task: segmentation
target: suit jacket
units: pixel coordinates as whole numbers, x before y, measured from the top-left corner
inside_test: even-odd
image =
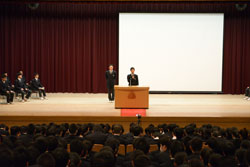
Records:
[[[17,78],[15,81],[15,89],[18,91],[20,91],[22,87],[23,89],[28,88],[26,86],[26,82],[25,84],[24,80],[21,79],[20,82]]]
[[[128,75],[127,76],[127,80],[129,84],[129,86],[133,85],[136,86],[134,85],[139,85],[138,75],[134,74],[134,78],[133,79],[131,74],[130,74]]]
[[[5,92],[10,91],[10,88],[7,81],[3,82],[4,81],[0,80],[0,93],[7,93]]]
[[[107,83],[107,87],[109,88],[113,88],[115,84],[115,82],[117,75],[116,71],[113,70],[111,74],[109,70],[107,70],[105,74],[106,79]]]
[[[35,78],[31,80],[31,88],[35,90],[38,90],[40,88],[38,87],[43,87],[43,86],[40,81],[40,79],[38,79],[36,80]]]
[[[12,87],[12,85],[11,81],[9,77],[8,76],[6,82],[7,82],[9,87]]]
[[[95,132],[86,136],[86,139],[92,141],[93,144],[104,144],[107,138],[107,135],[101,132]]]

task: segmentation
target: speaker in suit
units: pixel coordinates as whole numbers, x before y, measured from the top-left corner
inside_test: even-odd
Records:
[[[134,74],[135,70],[135,68],[133,67],[130,68],[131,74],[128,74],[127,76],[127,80],[129,84],[129,86],[135,86],[139,85],[139,82],[138,75]]]
[[[117,75],[116,71],[113,70],[113,65],[110,65],[109,68],[110,69],[106,71],[105,75],[107,83],[108,93],[108,97],[110,101],[113,101],[114,99],[114,87]]]
[[[3,75],[1,78],[0,83],[0,94],[6,96],[7,102],[7,103],[11,103],[13,102],[14,92],[11,90],[7,81],[7,76]]]

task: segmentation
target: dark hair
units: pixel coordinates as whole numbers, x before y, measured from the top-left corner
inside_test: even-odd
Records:
[[[48,137],[47,137],[48,151],[50,152],[56,149],[58,145],[58,141],[56,137],[54,136],[50,136]]]
[[[112,126],[112,132],[115,134],[121,134],[122,133],[122,129],[121,125],[117,124],[116,124]]]
[[[15,148],[13,153],[14,153],[13,163],[14,167],[22,167],[27,166],[27,164],[29,156],[27,149],[23,146],[18,146],[20,147]]]
[[[94,124],[93,131],[96,132],[104,132],[104,130],[101,126],[100,124],[96,124],[95,126]]]
[[[92,149],[93,145],[93,143],[92,142],[88,140],[84,140],[83,143],[83,156],[84,156],[90,153]]]
[[[12,126],[10,129],[10,134],[14,136],[15,136],[21,131],[20,127],[16,126]]]
[[[159,144],[160,144],[167,147],[167,149],[171,150],[170,149],[171,145],[171,140],[169,136],[165,135],[164,135],[160,137],[159,140]]]
[[[235,147],[233,143],[229,141],[225,141],[223,144],[223,152],[225,155],[226,156],[234,156],[235,152]]]
[[[55,161],[54,157],[49,153],[44,153],[40,155],[37,159],[37,164],[42,166],[43,167],[55,167],[56,162]]]
[[[135,70],[134,66],[133,68],[132,66],[130,69],[131,72],[131,70]]]
[[[70,124],[69,129],[70,134],[75,134],[77,132],[77,128],[78,129],[76,124]]]
[[[56,167],[63,167],[67,165],[69,160],[69,156],[68,152],[63,148],[59,147],[53,151],[52,154],[55,159],[56,163]]]
[[[171,153],[173,157],[174,157],[176,153],[181,152],[185,151],[184,150],[184,148],[183,143],[177,140],[176,140],[172,142],[171,146],[170,150],[171,148]]]
[[[110,137],[106,140],[105,145],[106,146],[110,146],[112,149],[114,154],[117,154],[118,152],[119,147],[120,143],[121,142],[113,137]]]
[[[174,162],[175,162],[177,166],[183,165],[183,164],[187,163],[187,153],[185,152],[179,152],[175,154],[174,158]]]
[[[201,160],[197,159],[198,158],[194,158],[190,160],[189,165],[191,167],[204,167],[204,165]]]
[[[239,132],[240,136],[244,139],[248,139],[248,131],[245,127],[243,130],[242,128]]]
[[[75,139],[71,141],[70,144],[70,150],[71,152],[75,152],[80,155],[82,154],[83,148],[84,147],[83,144],[80,139]]]
[[[109,151],[105,150],[104,150],[102,151],[101,151],[95,154],[92,161],[92,165],[90,166],[95,167],[114,167],[115,163],[115,159],[113,153]]]
[[[35,138],[34,146],[41,152],[39,153],[44,153],[47,149],[48,145],[47,140],[45,137],[41,136],[36,139]]]
[[[39,75],[36,71],[34,74],[34,76]]]
[[[200,152],[202,148],[202,140],[200,138],[196,137],[194,138],[190,141],[190,145],[194,152]]]
[[[113,64],[109,64],[109,68],[111,66],[113,66]]]
[[[34,124],[29,124],[27,128],[27,134],[34,135],[35,129],[36,129]]]
[[[137,167],[146,167],[152,164],[151,163],[151,162],[148,156],[144,155],[139,155],[135,157],[134,162],[134,166]]]
[[[214,167],[220,167],[219,164],[220,166],[220,161],[222,157],[222,155],[217,153],[214,153],[210,155],[209,159],[209,163]]]
[[[178,127],[174,129],[174,133],[177,138],[177,140],[181,140],[184,134],[184,130],[181,128]]]
[[[250,141],[248,140],[243,140],[240,145],[240,147],[246,149],[250,149]]]
[[[139,136],[142,132],[143,134],[143,128],[137,125],[138,126],[134,126],[133,128],[133,132],[134,136]]]
[[[148,154],[150,146],[148,142],[147,142],[145,138],[138,138],[133,141],[133,145],[134,149],[138,150],[142,150],[145,154]]]
[[[39,157],[40,153],[40,151],[36,148],[34,146],[30,146],[29,148],[28,146],[27,152],[28,150],[29,158],[29,164],[30,166],[35,164],[38,157]]]

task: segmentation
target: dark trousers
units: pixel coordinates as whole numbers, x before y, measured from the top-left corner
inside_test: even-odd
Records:
[[[6,96],[7,102],[8,103],[13,102],[14,93],[8,92],[10,93],[4,92],[3,92],[0,94]]]
[[[28,89],[29,90],[18,90],[17,93],[18,96],[18,93],[21,93],[22,97],[23,100],[24,98],[25,93],[26,95],[25,99],[26,97],[28,100],[31,95],[32,91]]]
[[[114,99],[114,87],[109,87],[108,90],[108,97],[110,101],[113,101]]]
[[[245,91],[245,96],[250,97],[250,87],[247,87]]]
[[[43,93],[43,97],[46,97],[46,93],[45,90],[38,89],[40,90],[38,90],[39,94],[39,98],[40,96],[41,98]]]

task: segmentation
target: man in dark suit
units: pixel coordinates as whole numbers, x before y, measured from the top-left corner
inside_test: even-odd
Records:
[[[34,74],[34,79],[31,80],[31,89],[39,92],[39,96],[41,100],[44,99],[46,99],[46,94],[45,89],[41,83],[39,78],[39,74],[37,73]],[[43,98],[42,96],[43,93]]]
[[[1,78],[0,85],[0,94],[6,96],[7,100],[7,103],[10,104],[13,102],[14,92],[11,90],[7,81],[7,76],[3,75]]]
[[[109,101],[113,101],[114,99],[114,89],[115,81],[117,76],[116,71],[113,70],[113,65],[109,65],[109,70],[106,71],[105,75],[107,83],[108,93],[108,95]]]
[[[133,67],[130,68],[131,74],[127,75],[127,80],[129,84],[129,86],[135,86],[139,85],[138,75],[134,74],[135,70],[135,68]]]
[[[22,102],[27,101],[27,98],[28,100],[32,92],[28,89],[26,83],[25,83],[23,79],[22,81],[22,75],[23,74],[19,73],[17,79],[15,81],[15,89],[17,93],[21,93],[22,95]],[[24,98],[25,93],[27,93],[26,97]]]

